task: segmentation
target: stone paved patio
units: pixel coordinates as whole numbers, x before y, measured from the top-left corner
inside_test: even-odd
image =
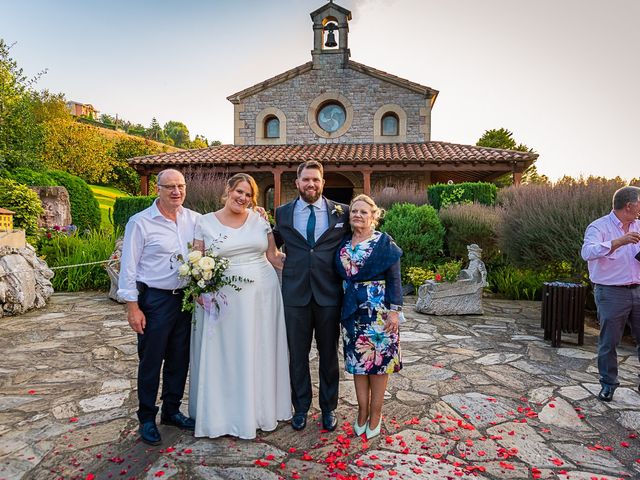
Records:
[[[595,361],[596,330],[587,327],[583,348],[566,344],[556,350],[543,340],[539,320],[540,303],[485,300],[485,316],[433,317],[413,313],[410,305],[416,298],[407,297],[408,320],[401,333],[405,369],[391,377],[385,408],[384,435],[367,443],[352,436],[355,398],[350,377],[342,379],[338,429],[332,433],[321,432],[315,420],[300,434],[284,422],[275,432],[261,433],[255,442],[228,438],[199,440],[170,427],[160,427],[164,445],[151,449],[137,440],[135,379],[136,361],[135,336],[126,323],[123,307],[108,300],[103,293],[56,294],[46,309],[0,320],[0,479],[142,478],[265,479],[375,478],[436,479],[591,479],[640,478],[640,395],[637,390],[639,366],[631,342],[620,348],[622,384],[610,405],[593,398],[598,389]]]

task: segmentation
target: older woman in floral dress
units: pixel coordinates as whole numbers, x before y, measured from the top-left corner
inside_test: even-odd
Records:
[[[351,202],[350,211],[351,238],[346,238],[336,254],[336,265],[338,273],[344,280],[344,297],[341,319],[344,346],[345,370],[353,375],[358,403],[358,417],[354,424],[354,431],[358,436],[365,433],[368,440],[380,434],[383,401],[389,374],[399,371],[402,367],[399,342],[399,326],[402,308],[402,292],[400,278],[400,259],[402,252],[389,235],[375,230],[381,211],[370,197],[358,194]]]

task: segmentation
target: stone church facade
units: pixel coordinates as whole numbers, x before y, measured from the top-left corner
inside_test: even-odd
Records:
[[[234,145],[223,145],[203,149],[132,158],[129,162],[141,175],[143,192],[150,175],[164,168],[208,168],[228,174],[244,171],[255,176],[262,193],[261,204],[272,208],[295,197],[294,181],[296,167],[300,162],[311,159],[321,161],[325,167],[326,195],[347,203],[353,194],[374,192],[408,183],[420,189],[437,182],[488,181],[511,172],[515,183],[519,182],[521,173],[538,158],[536,154],[431,141],[431,115],[438,91],[351,60],[348,45],[350,12],[331,1],[312,13],[314,44],[311,61],[227,97],[234,106]]]

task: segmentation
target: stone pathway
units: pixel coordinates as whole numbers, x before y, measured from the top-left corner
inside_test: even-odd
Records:
[[[103,293],[55,294],[46,309],[0,320],[0,479],[169,479],[365,479],[459,479],[595,479],[640,478],[640,395],[637,390],[639,366],[631,342],[620,347],[622,385],[609,405],[594,398],[599,389],[595,366],[597,330],[587,328],[583,348],[564,343],[561,349],[550,348],[539,325],[540,303],[485,299],[485,316],[432,317],[412,312],[413,297],[407,297],[408,320],[401,329],[404,369],[391,377],[384,412],[384,435],[368,443],[352,436],[355,397],[351,379],[345,374],[341,386],[338,429],[331,434],[318,429],[318,408],[305,431],[296,433],[284,422],[275,432],[261,433],[255,442],[227,437],[215,440],[197,439],[174,428],[160,426],[164,445],[152,449],[137,440],[135,377],[137,364],[135,336],[126,323],[123,307],[108,300]]]

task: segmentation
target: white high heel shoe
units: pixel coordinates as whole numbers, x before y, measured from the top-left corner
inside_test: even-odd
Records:
[[[365,433],[368,423],[366,421],[364,425],[360,426],[358,423],[358,419],[356,417],[356,420],[353,425],[353,430],[356,436],[360,436],[364,433]]]
[[[367,440],[369,440],[376,437],[380,435],[381,427],[381,419],[380,419],[376,428],[372,429],[370,429],[370,425],[368,421],[367,423],[365,433]]]

